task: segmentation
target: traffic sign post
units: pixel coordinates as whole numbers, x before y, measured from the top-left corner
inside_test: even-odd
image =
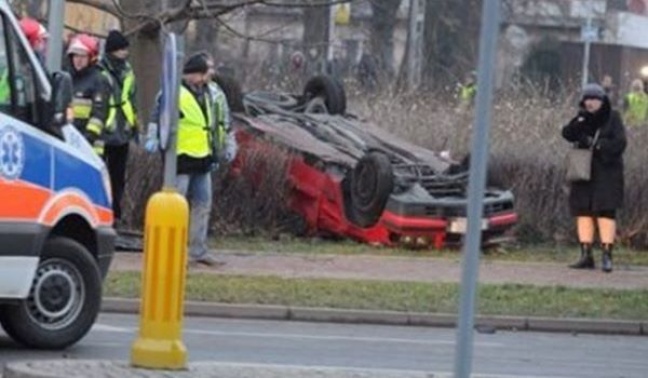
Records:
[[[169,33],[166,39],[163,52],[162,83],[159,126],[160,128],[160,145],[165,154],[164,163],[164,187],[170,188],[175,187],[177,164],[176,146],[177,126],[179,114],[178,113],[178,101],[180,82],[179,66],[181,68],[182,56],[182,38],[177,37],[174,33]]]
[[[470,164],[468,196],[468,208],[467,231],[463,255],[460,307],[458,324],[454,378],[470,378],[472,368],[473,333],[476,293],[479,271],[479,263],[482,231],[483,199],[485,187],[492,105],[494,71],[499,30],[500,6],[501,0],[487,0],[483,2],[479,49],[478,88],[476,98],[476,117],[472,145]]]
[[[48,18],[48,26],[50,37],[48,40],[47,53],[45,58],[47,70],[51,73],[61,70],[61,56],[63,56],[63,39],[58,36],[63,36],[65,13],[65,4],[64,0],[50,0],[48,8],[49,15]]]
[[[177,165],[176,146],[177,125],[179,116],[178,101],[180,78],[179,71],[182,47],[174,34],[168,34],[165,43],[161,83],[162,89],[160,108],[160,143],[165,153],[164,184],[162,191],[156,193],[148,200],[145,219],[142,284],[139,333],[131,348],[131,365],[145,368],[179,370],[185,369],[187,362],[187,350],[182,340],[183,317],[185,294],[189,208],[186,198],[175,190],[176,169]]]
[[[590,51],[591,43],[598,40],[598,35],[599,31],[598,27],[592,26],[592,18],[588,16],[586,24],[581,29],[581,39],[584,43],[583,65],[582,72],[582,79],[581,88],[584,88],[588,81],[589,75],[589,71]]]

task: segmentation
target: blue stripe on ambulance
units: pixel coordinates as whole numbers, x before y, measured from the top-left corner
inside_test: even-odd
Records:
[[[23,171],[20,179],[42,187],[52,189],[56,192],[70,188],[82,191],[96,205],[110,209],[110,203],[104,188],[101,173],[95,166],[85,162],[77,156],[57,147],[53,148],[42,139],[33,136],[27,133],[22,133],[25,146],[25,162]],[[53,149],[54,155],[54,172],[53,189],[51,185],[52,181],[50,169],[45,168],[51,165],[51,154]],[[75,171],[74,175],[66,174]]]

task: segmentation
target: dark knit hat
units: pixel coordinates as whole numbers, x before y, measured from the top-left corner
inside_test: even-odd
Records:
[[[202,54],[198,53],[193,55],[188,58],[184,65],[183,74],[200,73],[204,74],[208,72],[209,68],[206,57]]]
[[[109,33],[105,43],[105,53],[109,53],[123,49],[128,48],[130,44],[123,34],[116,30],[111,30]]]
[[[583,87],[582,96],[583,99],[588,98],[596,98],[602,100],[606,97],[606,93],[602,86],[598,84],[594,83],[589,83],[591,84],[587,84]]]

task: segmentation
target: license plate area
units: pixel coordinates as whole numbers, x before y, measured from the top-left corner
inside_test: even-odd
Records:
[[[467,231],[467,218],[462,217],[460,218],[454,218],[449,220],[447,232],[451,233],[460,234],[465,234]],[[482,219],[480,226],[481,230],[483,231],[488,229],[488,219]]]

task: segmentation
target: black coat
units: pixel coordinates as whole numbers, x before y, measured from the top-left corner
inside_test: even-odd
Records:
[[[596,130],[600,129],[599,137],[594,147],[591,181],[572,183],[569,198],[570,211],[575,215],[590,211],[595,212],[615,210],[621,207],[623,203],[624,183],[624,171],[623,156],[626,146],[626,140],[625,129],[620,114],[610,108],[609,100],[605,99],[602,108],[595,114],[586,113],[583,109],[562,129],[562,135],[567,141],[578,144],[578,148],[590,148]]]

